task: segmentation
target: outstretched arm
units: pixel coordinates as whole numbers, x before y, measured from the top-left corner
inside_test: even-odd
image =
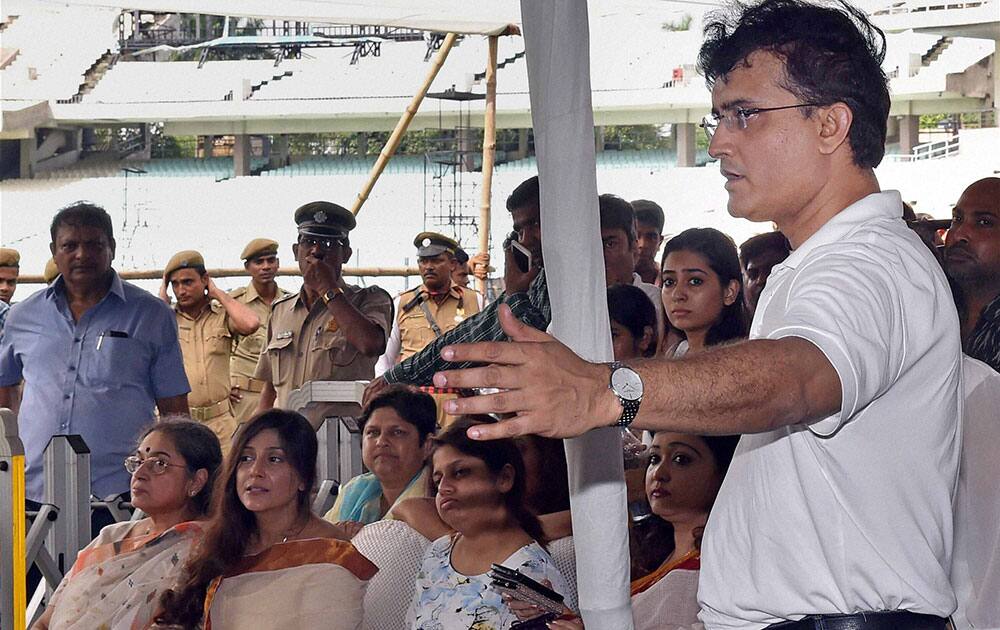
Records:
[[[776,340],[758,340],[717,348],[680,360],[648,359],[629,364],[644,380],[644,397],[634,427],[699,434],[727,434],[760,432],[791,424],[813,422],[836,413],[841,407],[841,386],[836,370],[817,347],[803,338],[789,337]],[[484,440],[532,433],[556,438],[579,435],[591,429],[613,424],[621,414],[621,405],[608,387],[610,371],[606,365],[586,362],[552,337],[517,321],[507,308],[500,309],[502,328],[515,343],[481,343],[447,347],[442,350],[444,360],[489,363],[484,367],[438,373],[433,380],[436,386],[462,388],[501,388],[500,393],[447,401],[446,410],[452,414],[517,413],[517,417],[494,425],[471,428],[469,436]]]

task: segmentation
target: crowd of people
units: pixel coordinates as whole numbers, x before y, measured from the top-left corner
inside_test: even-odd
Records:
[[[489,302],[468,283],[489,273],[489,255],[471,256],[446,235],[425,231],[414,238],[422,283],[392,299],[382,288],[351,286],[343,277],[356,218],[340,204],[318,200],[293,210],[298,236],[290,248],[304,280],[296,294],[277,285],[280,243],[266,238],[251,240],[240,254],[251,282],[228,294],[216,286],[199,251],[179,251],[166,265],[159,297],[122,280],[112,266],[116,243],[108,212],[85,201],[60,209],[51,221],[51,285],[12,306],[20,260],[16,250],[0,249],[0,406],[16,410],[26,454],[26,505],[45,502],[44,451],[53,434],[81,434],[91,451],[92,493],[127,498],[142,517],[120,524],[99,508],[92,515],[93,540],[67,571],[34,628],[395,628],[434,630],[583,629],[577,597],[569,482],[561,440],[601,426],[620,426],[628,502],[632,606],[637,629],[931,629],[1000,628],[1000,499],[995,483],[1000,440],[1000,177],[969,183],[944,230],[908,213],[898,193],[881,191],[873,170],[883,156],[889,103],[882,33],[850,5],[816,5],[798,0],[766,0],[717,13],[707,24],[699,64],[712,89],[713,110],[702,124],[727,182],[730,214],[776,226],[739,245],[719,230],[695,227],[668,237],[670,206],[604,193],[597,199],[614,364],[588,364],[546,333],[553,317],[545,273],[539,176],[522,181],[506,198],[514,232],[502,265],[504,292]],[[326,418],[358,413],[351,405],[327,403],[287,410],[293,390],[318,381],[369,381],[358,422],[365,473],[341,483],[332,510],[316,515],[318,428]],[[518,572],[529,588],[502,582],[494,565]]]

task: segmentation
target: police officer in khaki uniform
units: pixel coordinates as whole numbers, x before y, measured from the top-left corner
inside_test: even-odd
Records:
[[[43,281],[50,286],[59,275],[59,271],[54,258],[50,258],[46,263],[43,272]]]
[[[0,248],[0,301],[10,304],[16,289],[19,273],[20,254],[17,250],[9,248]]]
[[[245,423],[257,409],[260,395],[264,385],[263,381],[253,378],[260,355],[266,341],[267,327],[273,302],[290,294],[276,284],[275,277],[280,264],[277,255],[278,243],[272,239],[258,238],[249,242],[241,253],[245,268],[252,278],[248,285],[233,290],[229,294],[232,298],[253,310],[262,324],[253,334],[234,338],[230,367],[231,384],[232,388],[230,393],[234,414],[238,423]]]
[[[324,380],[343,381],[373,379],[376,360],[383,353],[393,317],[392,301],[387,292],[378,287],[362,288],[347,284],[342,277],[342,267],[352,255],[348,234],[356,225],[355,216],[345,208],[329,202],[318,201],[306,204],[295,211],[294,216],[298,229],[298,238],[292,249],[303,276],[303,285],[300,292],[275,301],[268,329],[265,350],[261,355],[254,377],[265,382],[257,410],[286,406],[290,392],[310,381]],[[348,408],[331,405],[317,405],[305,410],[305,414],[317,429],[325,417],[349,412]]]
[[[396,315],[385,353],[380,359],[376,371],[379,375],[399,362],[406,359],[420,351],[437,337],[454,328],[466,318],[476,314],[480,311],[478,296],[474,290],[461,286],[453,281],[453,275],[458,265],[457,252],[461,249],[456,241],[442,234],[431,232],[421,232],[413,241],[417,249],[418,265],[423,282],[420,286],[400,294],[395,303]],[[442,401],[455,397],[455,392],[424,386],[423,390],[434,395],[438,406],[438,424],[448,421],[441,406]]]
[[[202,255],[195,251],[181,251],[172,257],[165,268],[161,297],[167,301],[166,288],[168,282],[177,300],[174,306],[185,371],[192,390],[188,396],[191,417],[211,428],[225,445],[237,427],[230,403],[230,357],[233,335],[251,335],[260,325],[258,317],[248,306],[237,301],[218,288],[206,272]]]

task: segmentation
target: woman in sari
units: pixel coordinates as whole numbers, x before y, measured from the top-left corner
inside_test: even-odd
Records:
[[[673,533],[672,549],[668,548],[666,557],[657,569],[632,583],[631,588],[633,616],[636,630],[672,630],[688,627],[698,622],[697,588],[702,534],[711,508],[733,456],[739,436],[702,436],[658,431],[653,438],[646,478],[646,492],[655,518],[662,519]],[[566,617],[552,621],[547,627],[562,630],[583,630],[583,622],[568,611]],[[537,616],[541,611],[529,605],[518,604],[513,606],[521,618]]]
[[[94,541],[79,554],[72,568],[60,584],[44,613],[32,627],[36,630],[91,630],[95,628],[135,630],[149,625],[160,592],[170,587],[179,579],[180,568],[202,530],[196,519],[203,518],[210,503],[212,487],[222,460],[220,445],[214,433],[201,424],[187,420],[165,420],[153,425],[142,437],[136,452],[125,460],[125,467],[132,474],[131,491],[133,505],[147,514],[144,519],[113,524],[105,527]]]
[[[425,467],[430,445],[428,438],[436,429],[436,408],[434,400],[430,395],[405,386],[396,386],[388,389],[370,401],[359,420],[362,436],[362,460],[368,472],[353,478],[341,488],[333,508],[325,516],[326,520],[339,524],[352,534],[366,524],[393,517],[392,511],[400,502],[410,498],[426,496],[427,478]]]
[[[178,589],[163,593],[157,624],[162,627],[229,629],[256,628],[355,630],[360,627],[365,583],[378,570],[349,544],[342,529],[312,514],[309,503],[316,478],[317,440],[313,429],[303,415],[274,408],[254,417],[238,431],[228,456],[204,539],[186,567],[187,578]]]

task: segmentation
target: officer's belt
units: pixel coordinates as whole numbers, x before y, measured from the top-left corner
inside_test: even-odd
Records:
[[[228,397],[217,402],[207,406],[190,408],[190,415],[192,419],[202,422],[208,421],[230,412],[230,402]]]
[[[231,378],[231,385],[247,392],[258,393],[262,392],[265,384],[265,381],[259,379],[237,375],[233,375]]]

